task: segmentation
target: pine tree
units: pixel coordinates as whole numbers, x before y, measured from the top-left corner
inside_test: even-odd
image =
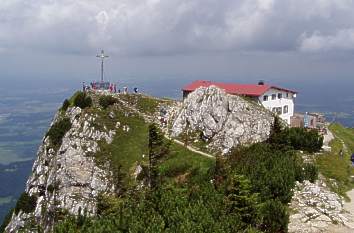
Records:
[[[118,196],[125,192],[126,191],[126,187],[124,181],[126,175],[123,171],[123,167],[120,163],[117,168],[116,166],[113,170],[113,172],[115,187],[115,191]]]
[[[274,122],[273,122],[270,134],[268,141],[269,143],[273,143],[277,142],[279,135],[282,133],[283,129],[280,119],[278,116],[275,116],[274,118]]]
[[[226,188],[226,194],[225,203],[227,207],[228,213],[234,213],[239,214],[243,222],[253,225],[256,224],[258,216],[257,217],[258,207],[258,194],[252,192],[252,187],[251,183],[248,179],[241,175],[231,175],[229,178],[228,184]]]
[[[157,124],[152,124],[150,125],[149,126],[149,142],[148,146],[149,150],[149,185],[151,189],[156,189],[158,185],[158,166],[159,162],[163,157],[169,153],[169,144],[164,142],[162,133],[159,130],[156,125]]]

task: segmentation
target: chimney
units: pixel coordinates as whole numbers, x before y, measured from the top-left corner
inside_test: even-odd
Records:
[[[260,80],[258,83],[258,85],[264,85],[264,80]]]

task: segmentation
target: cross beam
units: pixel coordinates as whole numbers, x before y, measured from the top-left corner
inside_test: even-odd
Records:
[[[104,80],[104,59],[110,57],[104,54],[104,50],[101,50],[101,54],[97,54],[99,55],[95,56],[101,59],[101,82],[105,81]]]

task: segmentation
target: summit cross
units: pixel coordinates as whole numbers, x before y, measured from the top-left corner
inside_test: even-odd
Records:
[[[101,50],[101,54],[97,54],[99,55],[95,56],[101,59],[101,82],[105,81],[104,80],[104,59],[110,57],[104,54],[104,50]]]

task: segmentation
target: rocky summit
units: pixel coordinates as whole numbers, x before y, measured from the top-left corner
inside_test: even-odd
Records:
[[[96,216],[97,195],[104,193],[114,193],[120,187],[115,187],[113,170],[109,159],[98,159],[96,155],[102,153],[102,145],[108,148],[116,136],[128,134],[130,129],[135,127],[133,123],[123,123],[128,119],[137,118],[141,122],[156,122],[174,139],[187,130],[198,132],[202,132],[204,140],[214,149],[225,153],[233,147],[242,144],[247,144],[266,140],[270,133],[273,117],[271,113],[256,103],[239,96],[232,96],[215,87],[201,88],[189,95],[183,104],[173,101],[169,101],[136,95],[112,94],[105,92],[91,92],[87,93],[92,102],[92,106],[88,108],[84,106],[76,106],[72,103],[65,109],[60,109],[55,116],[51,125],[51,129],[66,119],[70,127],[63,133],[60,143],[54,143],[50,135],[50,129],[43,139],[42,144],[39,148],[32,172],[27,182],[25,192],[26,197],[37,197],[32,200],[32,205],[30,209],[17,209],[6,228],[6,232],[31,231],[38,225],[46,232],[51,231],[58,216],[85,214],[87,216]],[[100,103],[102,95],[114,98],[110,110]],[[127,168],[133,170],[132,177],[137,177],[136,170],[139,166]],[[161,117],[168,118],[163,121],[169,124],[162,124]],[[139,156],[144,156],[141,151]],[[59,130],[64,126],[59,126]]]
[[[210,214],[209,224],[218,224],[223,221],[224,226],[213,226],[228,232],[246,227],[255,227],[268,232],[324,232],[327,227],[339,224],[347,227],[351,224],[350,217],[344,211],[342,198],[326,186],[326,179],[322,178],[312,183],[306,180],[312,177],[315,159],[313,159],[305,166],[296,151],[281,151],[267,140],[276,121],[274,115],[254,100],[239,96],[227,94],[222,90],[214,86],[200,88],[192,93],[182,102],[151,97],[140,94],[115,94],[105,91],[78,92],[63,104],[56,114],[38,150],[37,157],[24,191],[4,225],[6,233],[25,232],[66,232],[69,226],[76,232],[86,232],[84,228],[79,231],[80,221],[88,220],[92,229],[96,227],[93,223],[105,225],[105,213],[115,213],[109,216],[119,230],[137,227],[131,232],[142,232],[140,219],[152,216],[154,220],[159,219],[163,228],[168,224],[178,232],[183,221],[182,228],[190,224],[190,219],[201,213]],[[133,199],[150,189],[151,151],[157,153],[149,148],[151,127],[156,128],[161,137],[161,144],[169,145],[164,158],[156,163],[158,167],[159,180],[169,194],[171,186],[180,191],[173,194],[168,201],[182,200],[188,202],[183,208],[189,211],[196,208],[191,216],[183,215],[181,219],[169,216],[184,213],[169,209],[150,212],[150,200],[140,199]],[[252,222],[248,217],[248,211],[260,208],[265,205],[279,212],[277,218],[267,210],[261,213],[268,218],[258,218],[257,211],[253,212],[257,221],[266,221],[248,226],[240,223]],[[213,195],[211,199],[197,207],[193,205],[205,199],[190,203],[188,198],[194,198],[205,191],[204,195]],[[238,212],[238,207],[233,209],[234,198],[233,189],[241,203],[250,203],[246,212]],[[246,154],[245,161],[231,149],[242,145],[251,145],[239,148]],[[245,219],[236,218],[228,219],[229,215],[217,217],[230,211],[237,216],[244,214]],[[248,168],[244,176],[234,175],[240,172],[239,164]],[[124,220],[117,225],[114,219],[123,218],[127,215],[128,226],[124,226]],[[284,199],[284,203],[274,199],[272,195],[281,195]],[[263,181],[251,189],[250,182]],[[238,196],[238,188],[242,189],[247,195]],[[204,216],[198,218],[201,227],[205,222]],[[262,195],[267,200],[261,203],[258,195]],[[226,191],[220,186],[229,181]],[[255,166],[255,161],[262,161],[261,166]],[[206,207],[209,202],[215,203],[214,207]],[[228,225],[230,221],[236,220],[235,224]],[[202,184],[209,189],[198,188]],[[135,206],[133,210],[126,207],[131,205]],[[234,170],[228,176],[229,168]],[[220,154],[226,154],[229,156],[216,156]],[[149,227],[156,227],[155,222]],[[266,222],[274,217],[274,221]],[[214,170],[214,176],[209,175]],[[299,176],[299,182],[294,182]],[[296,159],[287,159],[291,156]]]
[[[172,137],[177,137],[187,130],[196,131],[200,132],[212,148],[226,153],[232,148],[239,145],[249,144],[264,141],[269,137],[274,118],[273,114],[255,101],[239,96],[226,94],[225,91],[214,86],[206,88],[200,88],[188,95],[179,111],[175,120],[172,126]]]

